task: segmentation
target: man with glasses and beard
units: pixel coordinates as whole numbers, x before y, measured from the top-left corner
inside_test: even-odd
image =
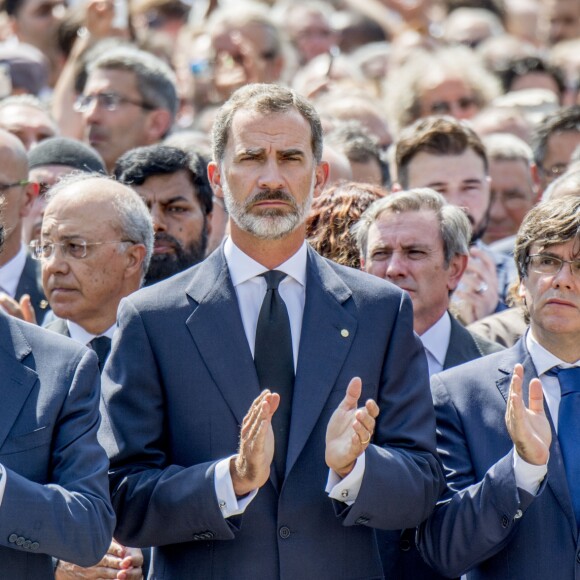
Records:
[[[161,145],[154,145],[130,150],[117,161],[114,172],[117,179],[133,189],[143,198],[151,213],[155,232],[155,243],[153,255],[146,276],[145,284],[150,285],[169,277],[203,260],[205,256],[208,237],[211,230],[212,192],[207,176],[206,163],[201,156],[194,152],[186,153],[180,149]]]
[[[103,374],[103,407],[107,423],[100,439],[110,455],[110,484],[117,517],[116,538],[131,545],[153,546],[151,577],[170,579],[269,578],[382,578],[382,571],[374,528],[412,527],[428,516],[440,491],[442,474],[435,453],[433,406],[429,394],[424,348],[413,332],[411,299],[400,289],[378,278],[323,259],[305,243],[305,222],[313,196],[320,193],[327,180],[328,166],[322,159],[322,126],[313,106],[291,90],[274,85],[256,84],[241,88],[218,110],[213,130],[213,159],[207,170],[215,195],[224,199],[230,216],[230,237],[202,263],[123,300],[111,355]]]

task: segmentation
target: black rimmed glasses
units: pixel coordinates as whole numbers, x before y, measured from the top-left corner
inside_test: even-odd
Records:
[[[28,185],[29,181],[27,180],[22,180],[12,183],[4,184],[6,183],[0,183],[0,195],[3,194],[10,189],[15,187],[19,187],[23,186]]]
[[[113,92],[105,92],[86,95],[80,95],[74,103],[74,111],[81,113],[85,113],[95,101],[98,107],[110,111],[116,111],[124,104],[131,104],[146,110],[154,110],[156,107],[148,103],[123,96]]]

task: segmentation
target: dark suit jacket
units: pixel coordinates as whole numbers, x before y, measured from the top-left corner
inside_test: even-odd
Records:
[[[0,416],[0,462],[6,470],[6,486],[0,509],[0,577],[21,580],[55,579],[51,556],[84,565],[94,565],[107,550],[112,536],[114,517],[107,490],[107,456],[97,442],[97,431],[99,423],[99,387],[96,357],[86,349],[37,327],[0,313]]]
[[[556,434],[552,434],[548,473],[536,497],[516,488],[513,466],[513,446],[506,429],[504,417],[511,376],[515,363],[522,363],[524,367],[524,401],[528,399],[528,382],[537,375],[523,339],[512,348],[436,375],[431,379],[438,424],[438,447],[447,475],[448,490],[432,516],[419,530],[419,547],[428,561],[441,572],[457,576],[469,570],[468,579],[509,580],[551,579],[568,580],[578,578],[580,567],[578,560],[578,533],[567,485],[563,462]]]
[[[525,320],[524,309],[521,307],[514,307],[498,312],[471,323],[467,328],[473,333],[507,347],[513,346],[521,337],[525,332],[527,328],[527,324]]]
[[[274,472],[241,517],[222,518],[213,484],[216,461],[236,453],[240,424],[260,388],[222,248],[198,266],[130,296],[121,305],[118,330],[102,380],[106,421],[101,436],[110,456],[112,496],[118,519],[115,537],[129,545],[155,546],[150,577],[168,579],[383,578],[374,529],[414,526],[428,515],[441,489],[439,463],[434,453],[433,410],[426,383],[427,367],[423,348],[413,333],[411,301],[400,290],[378,278],[328,262],[309,249],[305,305],[295,385],[285,478],[279,494]],[[326,427],[352,376],[362,377],[362,402],[372,396],[381,407],[373,441],[366,453],[366,468],[358,499],[352,506],[330,500],[324,490],[328,474],[324,459]]]
[[[425,563],[418,552],[415,542],[415,529],[409,529],[401,531],[384,531],[378,532],[378,540],[386,578],[394,580],[440,580],[445,578]],[[501,346],[490,342],[470,332],[450,314],[451,324],[451,332],[447,351],[444,363],[444,370],[453,367],[504,349]]]
[[[48,307],[48,303],[45,298],[41,280],[41,269],[40,262],[34,259],[27,254],[25,265],[16,290],[15,298],[19,300],[24,293],[30,295],[32,305],[35,311],[37,322],[40,326],[42,322]]]

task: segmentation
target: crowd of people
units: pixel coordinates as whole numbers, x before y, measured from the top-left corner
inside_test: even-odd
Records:
[[[27,579],[355,579],[573,580],[580,572],[580,2],[573,0],[139,0],[4,0],[0,20],[0,385],[4,403],[0,433],[0,577]]]

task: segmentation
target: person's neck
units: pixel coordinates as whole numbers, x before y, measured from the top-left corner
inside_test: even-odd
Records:
[[[18,253],[20,251],[21,245],[20,231],[14,231],[10,237],[4,240],[4,244],[2,246],[0,254],[0,267],[4,266],[14,258]]]
[[[556,334],[545,332],[532,326],[533,336],[540,345],[555,356],[565,362],[571,364],[580,360],[580,337],[576,334]]]
[[[232,223],[230,233],[232,240],[239,249],[254,260],[270,270],[274,269],[281,265],[294,255],[300,248],[304,242],[305,236],[305,227],[301,226],[286,236],[282,238],[274,240],[257,238],[251,234],[240,229]]]

